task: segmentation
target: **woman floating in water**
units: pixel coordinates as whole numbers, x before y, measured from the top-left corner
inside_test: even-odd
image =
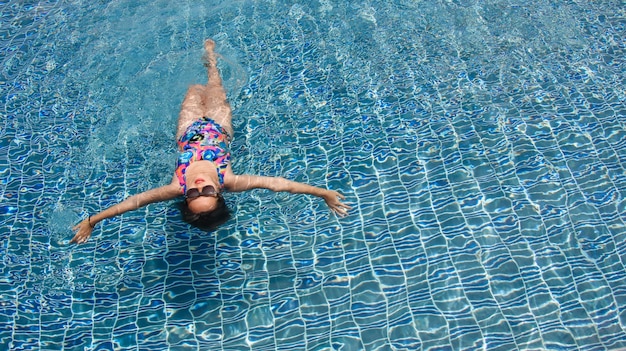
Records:
[[[223,191],[240,192],[257,188],[264,188],[277,192],[286,191],[292,193],[309,194],[323,198],[331,210],[341,216],[345,216],[351,207],[341,202],[345,197],[338,192],[288,180],[280,177],[270,177],[250,175],[237,175],[232,172],[228,147],[233,135],[231,108],[228,102],[216,64],[215,43],[210,39],[205,41],[206,63],[208,74],[208,85],[192,85],[188,90],[180,111],[176,136],[179,152],[175,173],[170,184],[140,193],[85,219],[73,228],[76,233],[70,243],[83,243],[88,240],[94,227],[98,222],[153,203],[173,199],[179,196],[184,196],[181,210],[185,221],[202,228],[213,228],[228,218],[228,210],[222,195]]]

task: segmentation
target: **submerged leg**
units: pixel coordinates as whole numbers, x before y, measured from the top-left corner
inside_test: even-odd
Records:
[[[212,39],[207,39],[204,44],[205,52],[205,56],[208,80],[205,91],[205,116],[213,119],[228,131],[233,136],[232,123],[231,125],[232,113],[231,108],[228,102],[225,90],[223,86],[221,77],[217,67],[217,58],[215,52],[215,43]]]
[[[221,77],[217,68],[217,58],[215,52],[215,43],[212,39],[207,39],[204,44],[205,52],[205,67],[207,68],[208,82],[207,86],[220,88],[223,90]],[[224,95],[224,99],[226,99],[225,94]]]

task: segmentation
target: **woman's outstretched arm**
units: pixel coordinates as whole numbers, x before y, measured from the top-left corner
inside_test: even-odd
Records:
[[[307,194],[323,198],[330,209],[338,215],[342,217],[346,216],[352,207],[341,202],[346,197],[336,191],[317,187],[302,183],[291,181],[281,177],[272,177],[249,175],[235,175],[231,173],[225,180],[225,185],[229,191],[238,192],[259,188],[268,189],[277,192],[288,192],[296,194]]]
[[[109,218],[134,210],[152,203],[169,200],[175,198],[180,195],[179,184],[175,177],[170,184],[143,192],[129,197],[121,202],[106,209],[96,214],[91,216],[77,224],[73,229],[75,236],[71,239],[70,243],[80,244],[86,242],[90,236],[95,225],[102,220]]]

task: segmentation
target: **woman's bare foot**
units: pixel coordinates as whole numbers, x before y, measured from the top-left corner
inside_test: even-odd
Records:
[[[216,43],[211,39],[206,39],[204,45],[204,47],[207,52],[207,53],[211,53],[214,51]]]
[[[215,42],[211,39],[206,39],[204,43],[205,53],[205,60],[207,61],[204,66],[211,66],[215,67],[216,63],[216,56],[214,51],[216,46]]]

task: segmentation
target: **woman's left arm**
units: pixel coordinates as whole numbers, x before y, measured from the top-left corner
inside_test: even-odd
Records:
[[[275,192],[288,192],[296,194],[306,194],[316,196],[324,199],[329,208],[339,216],[346,216],[352,207],[341,202],[346,197],[336,191],[312,186],[308,184],[291,181],[281,177],[272,177],[249,175],[236,175],[232,174],[224,180],[228,180],[225,184],[229,191],[238,192],[259,188],[269,189]]]

